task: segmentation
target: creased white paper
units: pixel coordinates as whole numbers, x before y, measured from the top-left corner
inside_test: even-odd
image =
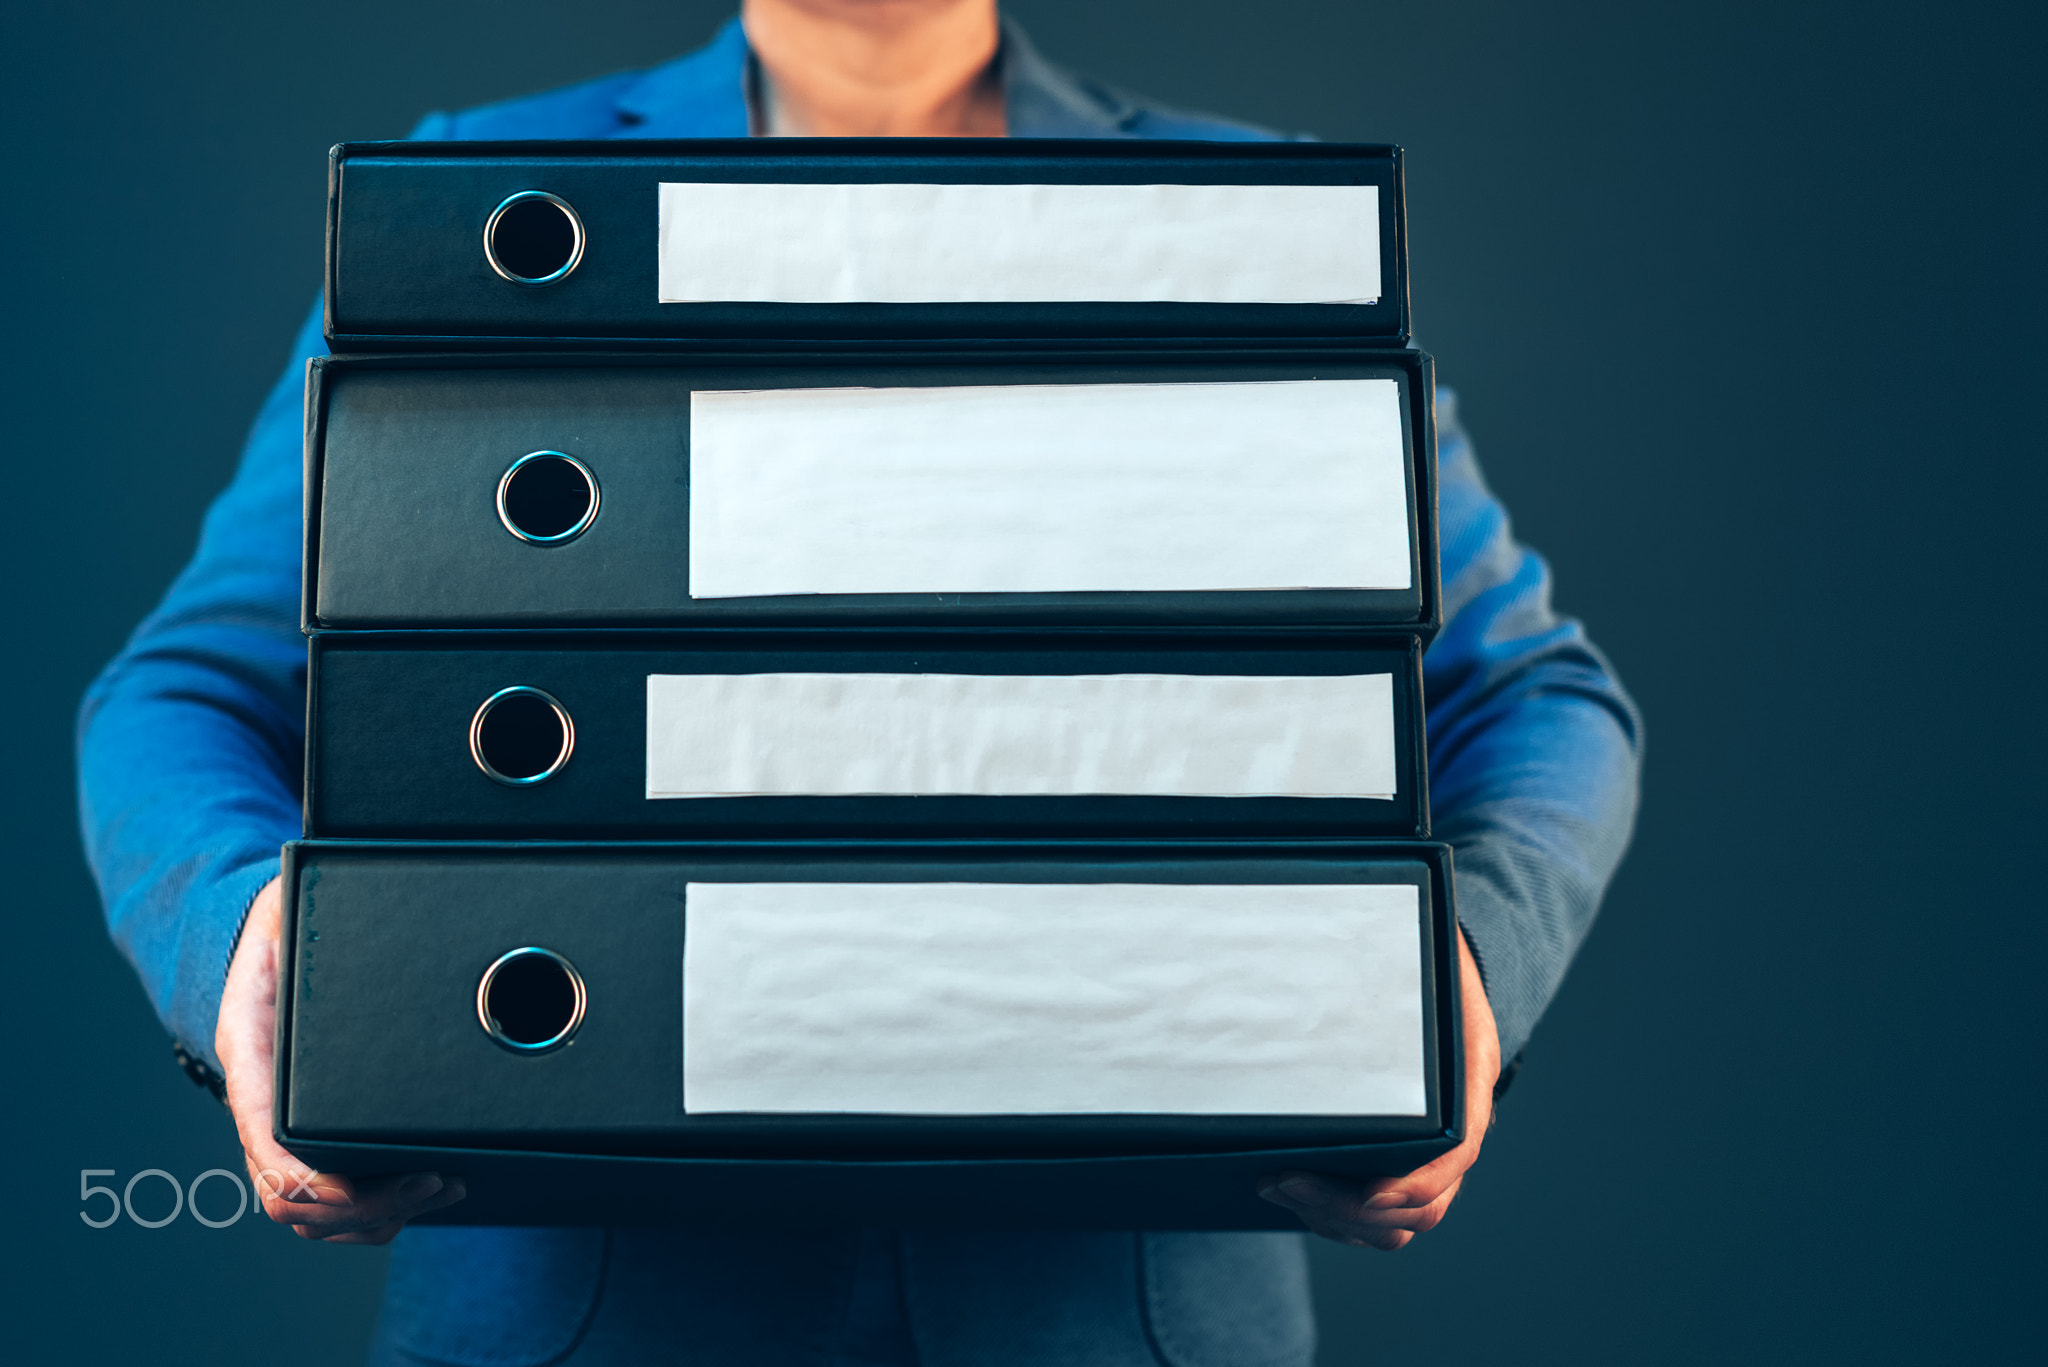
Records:
[[[868,673],[763,673],[647,676],[646,796],[650,799],[766,795],[941,794],[1026,795],[1115,794],[1393,798],[1396,786],[1392,676],[1385,674],[1320,677],[1216,676],[1155,674],[1014,676]]]
[[[1419,897],[1413,885],[1329,886],[693,883],[687,887],[684,975],[684,1106],[688,1112],[1101,1113],[1424,1115]]]
[[[1370,186],[867,184],[662,183],[659,192],[659,302],[923,303],[1052,302],[1371,303],[1381,294],[1378,188]]]
[[[1391,378],[1247,383],[1036,385],[696,392],[691,397],[690,593],[693,598],[806,594],[1409,588],[1413,575],[1400,388]]]

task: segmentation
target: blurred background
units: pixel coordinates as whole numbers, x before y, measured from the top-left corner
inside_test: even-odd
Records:
[[[1338,140],[1396,141],[1408,148],[1417,343],[1433,352],[1522,535],[1552,559],[1562,607],[1588,621],[1650,719],[1646,803],[1637,843],[1447,1225],[1395,1257],[1320,1245],[1314,1255],[1326,1363],[1540,1364],[2003,1360],[2026,1352],[2025,1297],[2038,1278],[2040,1088],[2031,1081],[2043,953],[2042,818],[2043,181],[2042,10],[2016,4],[1463,0],[1422,6],[1339,0],[1016,0],[1007,6],[1052,58],[1154,98]],[[0,1129],[0,1355],[17,1362],[357,1363],[371,1331],[383,1253],[304,1244],[265,1223],[84,1226],[78,1172],[238,1168],[226,1114],[184,1079],[132,973],[107,943],[74,832],[69,730],[78,693],[175,574],[320,281],[326,148],[337,140],[402,136],[420,116],[658,62],[701,43],[733,0],[355,0],[350,4],[13,0],[0,11],[0,422],[9,495],[0,632],[14,737],[1,764],[10,1038]],[[170,1208],[155,1178],[134,1191],[145,1217]],[[233,1194],[216,1183],[205,1209],[224,1219]]]

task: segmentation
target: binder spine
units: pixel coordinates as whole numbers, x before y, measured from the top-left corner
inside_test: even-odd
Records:
[[[1420,644],[1411,637],[1364,634],[900,633],[847,632],[318,632],[308,639],[309,712],[304,827],[308,837],[408,839],[631,839],[821,837],[1126,837],[1186,835],[1427,838],[1429,826]],[[717,680],[897,678],[1102,683],[1075,697],[1116,696],[1118,679],[1241,685],[1279,705],[1299,685],[1385,678],[1388,731],[1361,722],[1360,744],[1388,744],[1389,791],[1347,774],[1332,787],[1233,790],[1159,785],[1176,766],[1130,768],[1130,786],[1065,787],[993,777],[987,787],[927,786],[916,771],[886,787],[843,786],[831,770],[800,772],[787,785],[668,797],[654,792],[652,680],[669,676]],[[731,762],[741,762],[757,728],[839,742],[830,720],[745,711],[749,686],[729,713]],[[960,735],[993,745],[988,763],[1015,752],[974,688],[960,702]],[[849,762],[864,774],[889,757],[890,737],[851,719]],[[1297,737],[1240,726],[1237,744],[1298,745],[1304,764],[1321,762],[1313,729]],[[486,726],[508,699],[529,713],[493,742]],[[1109,735],[1094,745],[1084,717],[1069,733],[1082,754],[1108,755]],[[1152,743],[1200,748],[1216,738],[1159,730]],[[1028,689],[1000,708],[1071,705],[1031,697]],[[1144,747],[1120,736],[1125,762],[1140,764]],[[951,756],[943,728],[930,734],[942,762]],[[1209,691],[1201,690],[1187,715],[1200,724]]]
[[[426,1169],[465,1176],[471,1197],[441,1219],[451,1223],[549,1223],[573,1218],[656,1223],[792,1218],[830,1227],[870,1224],[882,1206],[905,1227],[943,1227],[958,1220],[962,1193],[979,1192],[973,1218],[992,1227],[1288,1228],[1287,1216],[1255,1198],[1257,1176],[1295,1165],[1366,1177],[1405,1172],[1460,1143],[1463,1112],[1455,906],[1448,846],[1412,842],[1183,840],[1158,841],[499,843],[308,841],[285,846],[285,910],[278,1021],[276,1138],[307,1161],[362,1174]],[[692,883],[831,882],[846,879],[969,885],[1062,882],[1254,887],[1409,882],[1423,890],[1419,982],[1424,997],[1426,1106],[1420,1116],[1097,1115],[886,1116],[698,1113],[682,1105],[673,1008],[620,1001],[621,986],[667,973],[685,934]],[[541,969],[526,1003],[487,991],[520,964]],[[768,1204],[744,1212],[720,1196],[773,1176]],[[435,1022],[397,1047],[378,1030],[392,1015]],[[452,903],[448,891],[480,876],[491,895]],[[368,980],[385,994],[368,1012],[355,985]],[[605,905],[608,916],[575,916],[569,904]]]
[[[702,358],[586,353],[315,357],[308,374],[303,630],[781,627],[1044,630],[1065,628],[1318,630],[1379,632],[1433,639],[1441,618],[1433,359],[1424,353],[1307,348],[1285,358],[1237,350],[1193,359],[1153,349],[1096,357],[1084,352],[967,360],[928,353],[857,364],[819,353],[773,360],[731,353]],[[1410,567],[1407,587],[1006,591],[840,591],[698,597],[691,572],[692,456],[687,449],[692,394],[769,388],[996,387],[1011,384],[1246,384],[1385,378],[1398,385]],[[507,520],[510,483],[553,465],[589,491],[582,515],[526,532]],[[393,406],[424,401],[433,409],[395,431]],[[607,417],[609,395],[632,417]],[[515,395],[516,410],[493,407]]]
[[[864,350],[893,343],[1064,345],[1079,337],[1182,346],[1289,347],[1303,338],[1396,348],[1408,343],[1408,269],[1401,151],[1389,146],[1295,143],[1254,144],[934,139],[778,139],[772,149],[747,140],[615,143],[366,143],[338,145],[330,155],[326,334],[334,350],[694,347],[738,341],[775,347],[831,342]],[[662,302],[647,286],[662,250],[656,229],[663,189],[766,187],[939,190],[1020,185],[1092,194],[1129,188],[1135,225],[1157,191],[1191,189],[1375,194],[1370,236],[1355,248],[1374,257],[1375,296],[1356,299],[1349,283],[1238,298],[1227,280],[1183,298],[1172,293],[1177,273],[1150,279],[1138,261],[1121,290],[1062,292],[1057,274],[1041,297],[1006,299],[1000,272],[986,295],[891,298],[889,293],[795,297],[771,287]],[[521,200],[558,203],[575,224],[573,258],[535,276],[493,262],[488,229]],[[1231,245],[1283,276],[1306,253],[1288,241],[1310,215],[1268,212],[1238,215],[1259,240]],[[1077,239],[1067,270],[1099,274],[1106,253]]]

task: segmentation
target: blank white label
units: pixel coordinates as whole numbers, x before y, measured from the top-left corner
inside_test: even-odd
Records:
[[[1413,573],[1400,385],[1391,378],[1251,383],[1041,385],[707,391],[691,394],[689,579],[692,598],[804,594],[1334,589],[1408,589]]]
[[[1392,676],[1258,677],[1149,674],[1009,676],[861,673],[769,673],[647,676],[647,798],[885,794],[1277,796],[1392,798],[1396,792]]]
[[[1377,302],[1381,292],[1378,187],[1368,186],[851,184],[662,183],[659,190],[659,302],[932,303],[1184,302],[1309,304]]]
[[[882,1112],[952,1115],[1133,1112],[1203,1114],[1425,1115],[1419,892],[1413,885],[1183,886],[1132,884],[834,884],[692,883],[687,887],[684,974],[684,1104],[687,1112]]]

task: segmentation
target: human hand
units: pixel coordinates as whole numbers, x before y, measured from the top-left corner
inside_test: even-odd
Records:
[[[1441,1222],[1479,1152],[1492,1117],[1493,1091],[1501,1069],[1497,1027],[1473,957],[1460,928],[1458,938],[1465,1088],[1465,1138],[1457,1147],[1404,1176],[1368,1180],[1297,1171],[1280,1172],[1260,1178],[1260,1196],[1298,1215],[1312,1232],[1340,1243],[1395,1251]]]
[[[223,1066],[228,1104],[237,1128],[254,1191],[268,1217],[293,1228],[301,1237],[337,1243],[381,1245],[390,1241],[409,1219],[463,1199],[463,1179],[428,1173],[404,1174],[353,1181],[340,1175],[314,1172],[281,1147],[273,1136],[275,1030],[282,909],[281,879],[272,879],[256,896],[227,975],[214,1046]]]

